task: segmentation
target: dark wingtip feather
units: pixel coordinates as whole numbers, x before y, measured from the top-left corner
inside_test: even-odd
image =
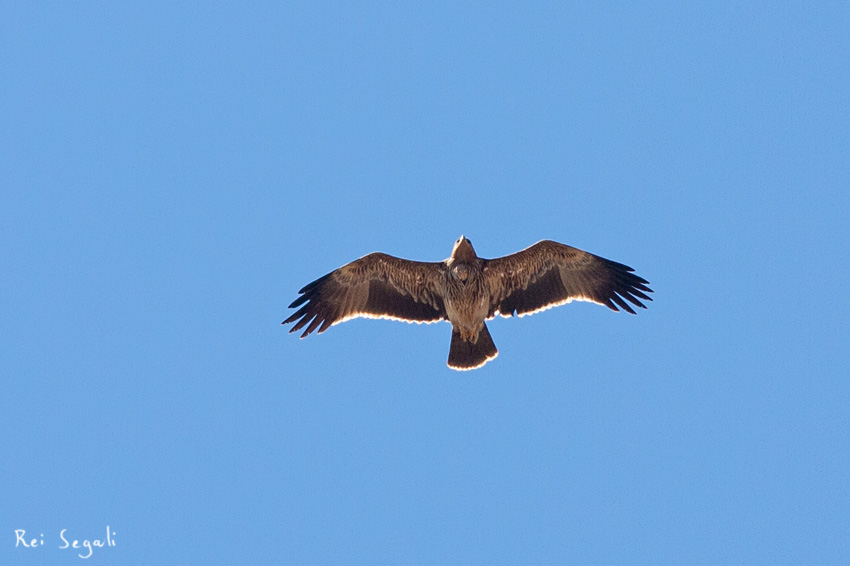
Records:
[[[325,275],[309,283],[297,292],[303,294],[319,285],[332,275],[333,272]]]
[[[319,313],[305,330],[305,336],[313,332],[319,325],[323,323],[325,319],[323,315]]]
[[[310,305],[308,304],[303,306],[289,317],[285,320],[283,324],[286,324],[294,322],[298,319],[307,314],[310,309]]]
[[[327,324],[326,317],[320,316],[313,310],[316,306],[316,302],[318,287],[328,279],[331,274],[327,274],[306,285],[297,292],[301,295],[290,304],[288,308],[299,308],[296,312],[284,320],[282,324],[286,324],[295,323],[293,327],[289,329],[289,333],[297,332],[305,326],[310,324],[301,336],[302,339],[314,331],[317,325],[322,324],[322,328],[326,328]]]
[[[653,293],[653,291],[649,286],[649,282],[645,279],[633,273],[634,270],[630,267],[616,262],[611,262],[619,271],[617,277],[619,288],[615,292],[634,305],[644,309],[648,308],[639,300],[652,301],[653,299],[645,293]],[[625,305],[624,310],[632,314],[637,314],[623,301],[617,301],[619,305],[621,302]]]
[[[611,298],[618,306],[627,312],[631,314],[636,314],[635,312],[623,298],[616,294],[613,294]]]
[[[314,319],[316,315],[312,313],[302,317],[290,330],[289,333],[295,332],[301,329],[313,319]],[[308,333],[306,333],[301,337],[305,337]]]
[[[650,301],[653,300],[648,296],[642,292],[643,291],[637,288],[638,287],[634,287],[628,291],[630,294],[642,299]],[[648,292],[652,292],[651,290]]]
[[[634,297],[635,291],[633,288],[628,290],[620,293],[623,297],[625,299],[634,305],[640,308],[646,309],[647,308],[635,295]]]

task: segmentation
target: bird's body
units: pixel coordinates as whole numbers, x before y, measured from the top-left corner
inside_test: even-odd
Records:
[[[444,271],[445,275],[445,297],[444,297],[446,317],[458,331],[465,340],[475,341],[487,316],[489,309],[490,292],[485,280],[483,272],[484,260],[476,257],[457,257],[457,245],[452,257],[447,260],[447,267]],[[471,250],[471,245],[463,243],[458,245],[467,245]]]
[[[301,307],[283,323],[295,323],[290,333],[307,326],[301,338],[318,329],[319,334],[332,325],[356,317],[390,318],[414,322],[450,321],[453,329],[448,365],[457,370],[476,369],[495,357],[498,353],[484,321],[498,314],[505,317],[528,314],[575,300],[596,302],[617,311],[618,307],[635,314],[626,301],[645,309],[639,299],[650,300],[648,282],[632,273],[631,268],[556,242],[543,241],[515,254],[490,260],[477,257],[470,241],[462,236],[455,244],[450,258],[441,262],[414,262],[379,253],[370,254],[348,264],[305,286],[290,307]]]

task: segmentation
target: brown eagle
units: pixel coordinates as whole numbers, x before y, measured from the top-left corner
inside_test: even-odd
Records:
[[[634,274],[632,268],[554,241],[541,241],[520,252],[496,259],[484,259],[477,256],[469,239],[462,236],[454,243],[451,257],[441,262],[422,262],[406,260],[381,253],[372,253],[345,265],[303,287],[299,297],[288,306],[299,309],[282,324],[295,323],[289,332],[295,332],[306,326],[301,339],[316,330],[321,333],[333,325],[356,317],[385,318],[420,323],[428,323],[446,320],[453,325],[448,367],[458,370],[469,370],[481,367],[498,354],[485,322],[498,314],[504,317],[523,316],[576,300],[593,302],[617,311],[621,308],[632,314],[636,313],[629,304],[646,309],[639,299],[651,301],[648,281]]]

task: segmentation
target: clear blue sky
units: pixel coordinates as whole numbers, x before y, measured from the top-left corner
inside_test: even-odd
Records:
[[[0,560],[3,564],[75,564],[79,559],[58,538],[102,539],[108,524],[117,545],[94,550],[98,564],[525,564],[846,564],[850,557],[850,268],[850,9],[846,3],[600,5],[596,3],[195,3],[17,3],[0,9],[0,330],[2,337]],[[472,238],[481,257],[505,256],[545,237],[634,266],[656,291],[653,304],[633,318],[585,302],[489,325],[501,355],[481,370],[459,374],[445,367],[451,328],[360,319],[300,341],[280,325],[300,286],[351,260],[377,250],[412,259],[443,260],[460,234]],[[15,548],[15,529],[45,540],[43,548]]]

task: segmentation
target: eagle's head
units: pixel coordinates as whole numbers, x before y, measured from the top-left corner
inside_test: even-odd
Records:
[[[462,235],[455,243],[453,249],[451,257],[452,261],[471,261],[477,258],[477,256],[471,241]]]

